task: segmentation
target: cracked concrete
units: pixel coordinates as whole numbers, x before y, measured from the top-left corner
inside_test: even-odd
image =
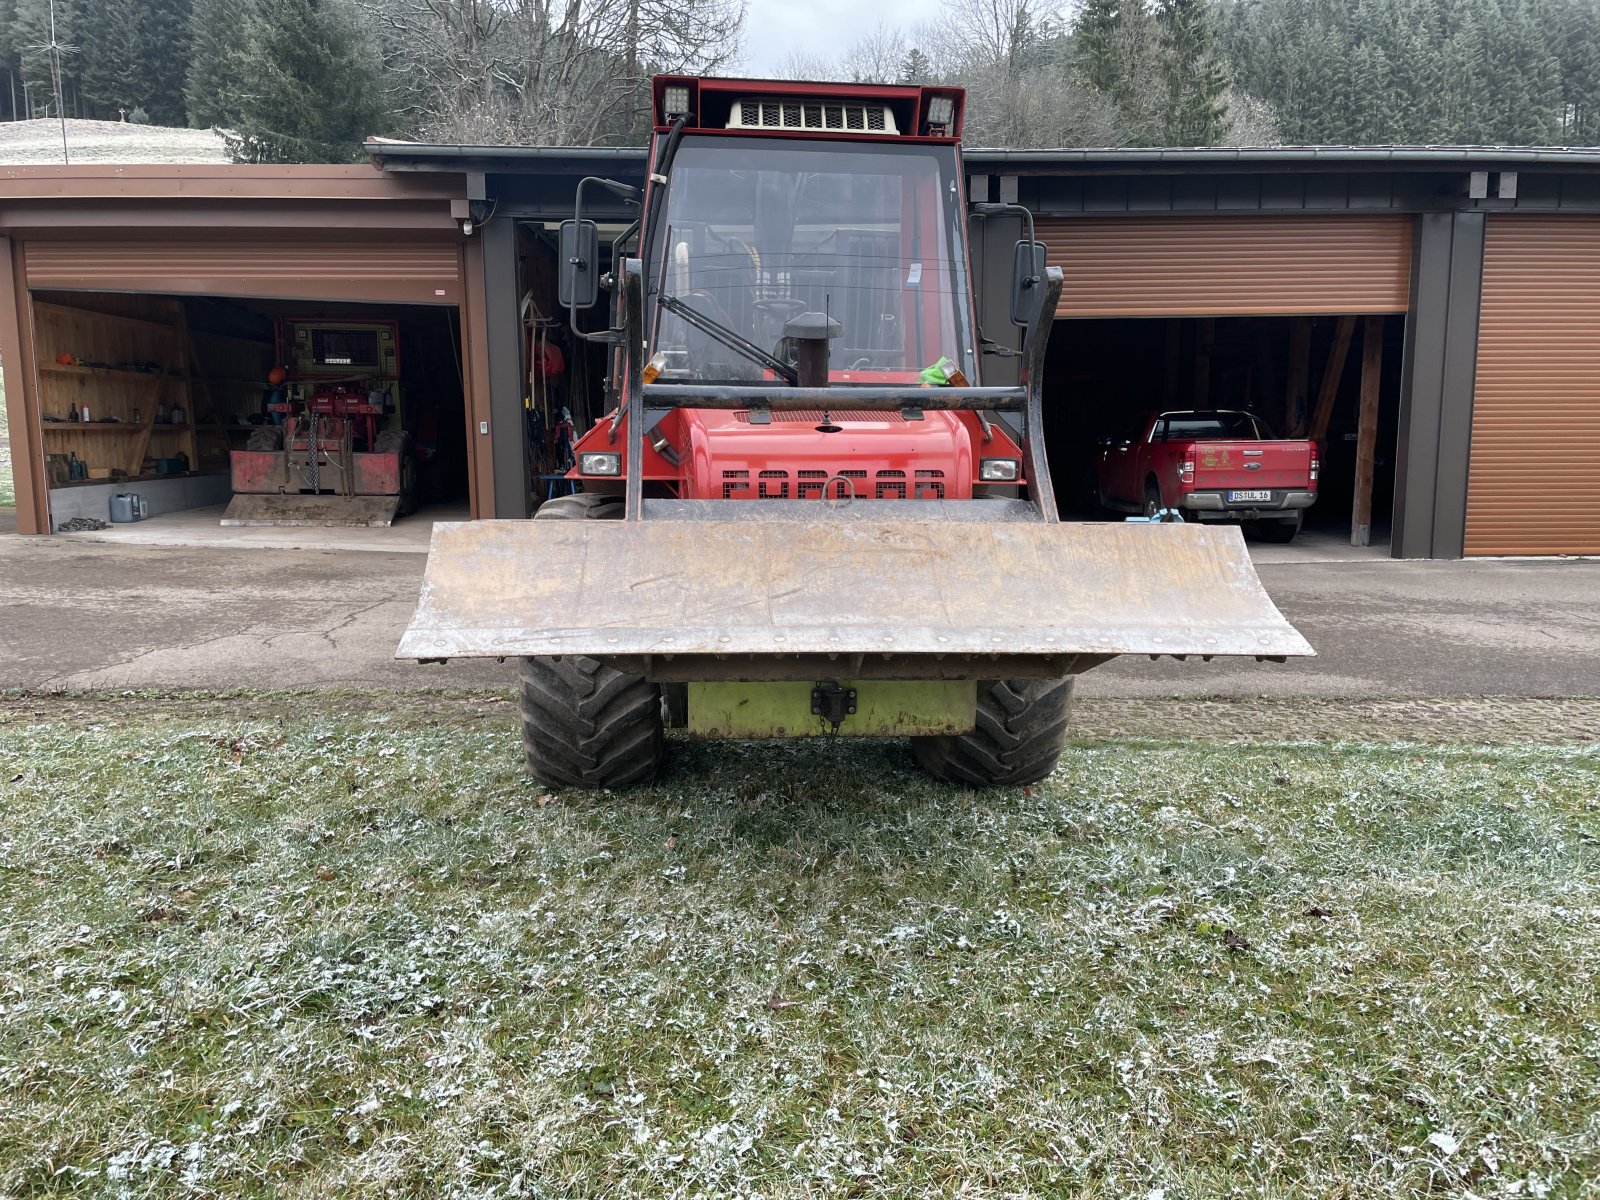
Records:
[[[409,688],[513,686],[514,666],[484,660],[424,666],[391,658],[413,608],[424,562],[421,554],[323,550],[131,545],[0,535],[0,687],[29,689],[266,688],[342,685]],[[1594,696],[1600,693],[1600,561],[1399,562],[1370,558],[1357,561],[1261,562],[1259,571],[1273,597],[1322,655],[1311,662],[1118,660],[1082,678],[1079,694],[1104,697],[1223,696],[1427,697],[1448,696]]]

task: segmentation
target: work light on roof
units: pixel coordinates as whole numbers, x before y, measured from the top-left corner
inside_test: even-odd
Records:
[[[929,99],[927,105],[927,123],[932,127],[948,128],[952,124],[954,116],[954,99],[949,96],[934,96]]]
[[[689,88],[684,85],[669,85],[663,89],[663,110],[666,116],[673,118],[687,114],[689,110]]]

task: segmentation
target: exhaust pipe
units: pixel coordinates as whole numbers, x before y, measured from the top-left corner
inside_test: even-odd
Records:
[[[810,311],[796,315],[785,324],[783,332],[795,345],[798,386],[804,388],[823,388],[828,386],[829,342],[843,335],[843,325],[821,312]]]

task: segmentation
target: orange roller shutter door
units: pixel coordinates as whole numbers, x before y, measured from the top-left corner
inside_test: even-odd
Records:
[[[1213,216],[1144,218],[1043,218],[1038,221],[1038,237],[1048,245],[1048,261],[1064,268],[1065,282],[1058,317],[1135,317],[1382,313],[1407,311],[1414,222],[1408,215],[1385,215]]]
[[[1494,215],[1486,223],[1483,280],[1469,470],[1465,552],[1470,555],[1600,554],[1600,299],[1600,218]]]

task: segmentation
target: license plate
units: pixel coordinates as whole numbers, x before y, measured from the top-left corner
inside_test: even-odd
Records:
[[[1247,490],[1243,491],[1229,491],[1228,496],[1229,502],[1269,502],[1272,498],[1272,492],[1268,490]]]

